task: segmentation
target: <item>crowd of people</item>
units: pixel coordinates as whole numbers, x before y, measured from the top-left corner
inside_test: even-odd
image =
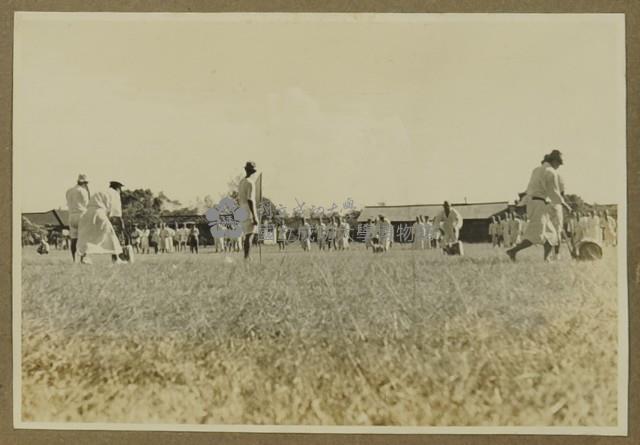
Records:
[[[605,211],[598,215],[594,210],[584,213],[574,212],[565,200],[563,182],[557,170],[563,163],[561,152],[553,150],[532,173],[526,192],[518,205],[526,208],[526,216],[512,210],[491,219],[488,235],[494,248],[507,248],[506,253],[514,262],[518,252],[536,244],[544,245],[544,260],[559,256],[560,243],[566,239],[577,251],[585,241],[599,245],[616,246],[617,221]],[[186,252],[199,253],[200,233],[196,223],[174,223],[174,228],[166,224],[135,225],[127,232],[122,215],[121,192],[123,184],[118,181],[111,181],[106,191],[90,192],[86,175],[80,174],[75,185],[67,191],[66,196],[69,213],[69,247],[74,262],[77,254],[81,263],[90,264],[89,254],[110,253],[115,264],[127,262],[127,249],[138,254]],[[239,223],[242,230],[239,236],[214,239],[216,252],[244,251],[245,258],[250,259],[251,246],[269,239],[277,243],[280,251],[285,251],[293,236],[304,251],[310,251],[313,241],[321,251],[348,250],[352,241],[350,224],[339,216],[319,220],[313,227],[305,217],[294,231],[282,220],[274,224],[269,221],[259,225],[256,198],[256,164],[248,161],[244,167],[246,175],[240,182],[238,190],[238,202],[246,217]],[[441,213],[431,219],[426,216],[418,216],[410,231],[414,249],[442,248],[443,252],[462,254],[462,245],[458,239],[464,218],[445,200]],[[366,247],[377,254],[390,250],[394,240],[394,227],[384,214],[363,224],[363,240]],[[49,244],[43,239],[38,249],[39,253],[49,253]],[[571,216],[565,222],[563,213],[567,213]]]

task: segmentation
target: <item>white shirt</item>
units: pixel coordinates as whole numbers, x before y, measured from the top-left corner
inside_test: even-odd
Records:
[[[528,198],[538,197],[537,198],[549,199],[552,205],[563,204],[564,200],[561,194],[560,182],[556,171],[549,163],[545,162],[543,164],[533,170],[527,189],[527,194]]]
[[[122,217],[122,212],[121,197],[120,192],[112,188],[109,188],[108,191],[111,197],[111,204],[109,216],[114,217]]]
[[[82,214],[86,211],[89,200],[89,194],[88,190],[84,187],[78,184],[68,190],[66,193],[67,206],[70,213],[73,214]]]

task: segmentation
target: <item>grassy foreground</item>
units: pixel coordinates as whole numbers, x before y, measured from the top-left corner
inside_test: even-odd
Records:
[[[245,264],[237,253],[225,262],[224,255],[211,253],[137,256],[134,265],[111,266],[107,257],[95,257],[93,266],[71,265],[68,252],[55,252],[42,258],[29,248],[23,252],[22,408],[24,421],[48,421],[363,425],[490,426],[524,425],[609,426],[617,424],[617,303],[615,250],[607,250],[603,262],[577,264],[566,258],[550,265],[541,262],[541,250],[531,248],[513,265],[501,250],[472,245],[466,247],[466,258],[448,258],[435,251],[416,252],[396,247],[386,255],[374,255],[359,248],[348,252],[304,253],[295,248],[283,255],[270,246],[263,249],[262,263]]]

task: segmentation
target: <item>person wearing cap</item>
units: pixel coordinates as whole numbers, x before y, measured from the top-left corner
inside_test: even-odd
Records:
[[[121,215],[120,200],[114,203],[114,193],[110,191],[104,192],[100,191],[92,194],[87,206],[87,210],[80,219],[78,227],[78,236],[77,251],[80,256],[81,263],[86,264],[91,264],[90,258],[86,257],[90,254],[110,253],[112,256],[112,261],[117,264],[126,263],[119,258],[123,251],[119,240],[110,218],[117,214]]]
[[[443,239],[442,241],[446,247],[450,246],[458,242],[459,236],[459,232],[463,225],[463,219],[459,212],[450,205],[448,201],[443,202],[443,210],[440,214],[436,216],[437,225],[441,225],[443,232]]]
[[[256,186],[255,181],[256,163],[249,161],[244,165],[245,175],[240,182],[238,188],[238,199],[240,208],[245,210],[245,219],[241,222],[244,236],[243,243],[244,259],[250,259],[250,252],[253,238],[258,226],[258,216],[256,204]]]
[[[533,245],[542,244],[544,248],[544,260],[548,261],[554,246],[559,245],[561,239],[551,219],[549,204],[554,205],[559,204],[572,212],[562,196],[556,170],[563,164],[562,155],[558,150],[553,150],[550,154],[546,155],[541,165],[535,168],[532,172],[524,201],[526,203],[528,224],[522,242],[505,251],[511,260],[515,261],[518,252]]]
[[[80,219],[85,212],[86,212],[90,197],[90,193],[88,185],[88,180],[86,174],[80,174],[77,180],[77,184],[66,191],[66,198],[69,215],[69,227],[70,249],[73,262],[75,262],[76,256],[78,237],[78,227]]]

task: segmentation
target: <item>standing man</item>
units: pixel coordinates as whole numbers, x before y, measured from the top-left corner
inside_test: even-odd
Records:
[[[556,171],[563,163],[562,156],[558,150],[553,150],[549,155],[545,156],[543,163],[533,170],[527,189],[526,195],[527,217],[529,222],[523,240],[517,245],[505,251],[511,260],[515,261],[518,252],[535,244],[544,244],[544,260],[548,261],[554,246],[559,244],[560,238],[551,222],[547,200],[552,204],[558,203],[570,211],[571,210],[562,197]]]
[[[311,233],[311,227],[306,218],[302,217],[302,224],[298,228],[298,237],[301,244],[303,251],[310,251]]]
[[[345,250],[349,248],[349,241],[350,227],[348,223],[342,221],[342,219],[339,215],[338,219],[338,223],[336,231],[337,248],[340,250]]]
[[[491,219],[488,230],[489,239],[492,244],[493,247],[496,247],[496,238],[495,231],[496,221],[495,216],[492,216]]]
[[[379,219],[377,231],[379,239],[380,244],[384,252],[389,251],[393,237],[393,227],[390,221],[383,215],[379,215]]]
[[[425,227],[420,216],[416,216],[416,222],[412,225],[413,245],[413,249],[424,249],[424,233]]]
[[[510,242],[510,246],[514,246],[518,244],[521,240],[521,234],[522,222],[516,213],[512,211],[509,222]]]
[[[603,230],[603,240],[605,245],[612,246],[616,246],[616,238],[617,224],[616,219],[609,215],[608,210],[605,210],[602,215],[600,222],[601,227]]]
[[[331,217],[329,225],[327,227],[327,250],[331,250],[332,246],[333,247],[335,251],[336,248],[336,242],[335,242],[337,230],[337,226],[334,217]]]
[[[441,222],[443,231],[443,239],[444,247],[448,247],[458,242],[460,229],[463,225],[463,219],[458,211],[450,206],[449,202],[445,201],[443,204],[443,211],[436,217],[437,225]]]
[[[76,185],[69,189],[66,193],[66,199],[69,212],[69,227],[70,249],[72,257],[74,263],[77,249],[78,235],[78,228],[80,219],[85,212],[86,212],[90,197],[90,193],[88,185],[88,180],[86,174],[79,174]]]
[[[138,224],[134,224],[133,229],[131,233],[131,244],[133,248],[135,253],[140,253],[140,247],[143,233],[141,229],[136,225]]]
[[[432,237],[434,236],[433,231],[433,226],[432,222],[427,215],[423,215],[424,220],[425,242],[426,242],[427,248],[430,249],[434,246],[432,244],[433,242]]]
[[[511,247],[511,241],[510,222],[509,213],[505,213],[502,217],[500,223],[501,227],[502,243],[504,247]]]
[[[241,223],[244,235],[243,244],[244,256],[245,260],[250,260],[250,251],[252,244],[253,238],[258,226],[258,218],[256,198],[256,189],[255,180],[256,166],[255,162],[247,161],[244,167],[245,173],[245,177],[240,181],[238,191],[238,199],[240,208],[245,210],[245,219]]]
[[[285,251],[287,242],[287,237],[289,230],[286,225],[284,219],[282,219],[276,229],[277,235],[276,235],[279,248],[280,251]]]
[[[118,181],[110,181],[108,191],[111,198],[111,204],[109,216],[111,222],[121,246],[127,244],[125,227],[122,215],[121,192],[124,185]]]
[[[319,250],[324,250],[325,248],[326,243],[327,229],[326,225],[325,225],[322,217],[320,217],[319,222],[316,227],[316,234]]]
[[[118,181],[110,181],[108,192],[111,197],[111,205],[109,217],[121,246],[129,244],[128,243],[124,221],[122,215],[121,192],[124,185]],[[117,262],[117,255],[113,254],[112,257],[113,262]]]

